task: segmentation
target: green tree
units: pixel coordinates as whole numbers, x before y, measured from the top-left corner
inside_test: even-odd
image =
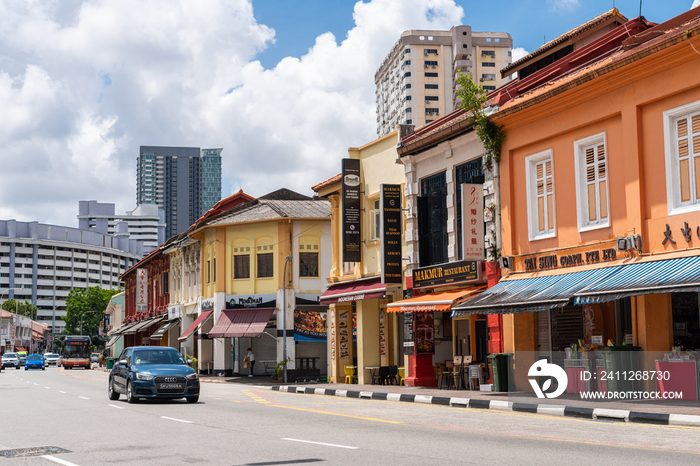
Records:
[[[66,299],[66,315],[64,318],[66,325],[64,333],[70,335],[86,335],[93,336],[97,335],[100,323],[103,319],[105,311],[111,297],[121,291],[121,289],[113,290],[102,289],[97,286],[84,289],[72,289],[69,293]]]
[[[25,316],[32,318],[35,318],[36,316],[37,307],[28,301],[26,301],[23,303],[18,300],[8,299],[2,303],[1,308],[4,310],[15,313],[18,315]]]

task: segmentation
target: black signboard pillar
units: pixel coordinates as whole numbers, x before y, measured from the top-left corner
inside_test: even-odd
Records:
[[[382,184],[380,188],[381,198],[380,206],[381,216],[381,244],[382,266],[382,283],[389,284],[402,284],[402,248],[401,244],[402,224],[401,213],[402,215],[401,190],[401,185],[395,184]]]
[[[342,190],[343,206],[342,210],[343,218],[343,262],[360,262],[361,260],[361,210],[361,192],[360,163],[359,159],[342,159]]]
[[[415,355],[414,321],[414,312],[406,312],[403,314],[404,330],[404,336],[403,347],[405,355]]]

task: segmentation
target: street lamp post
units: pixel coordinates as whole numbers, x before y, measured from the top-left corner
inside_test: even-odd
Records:
[[[5,293],[7,293],[12,290],[20,290],[20,288],[12,287],[14,288],[9,288],[5,290],[0,293],[0,301],[2,301],[2,297],[3,297]],[[10,331],[11,331],[8,327],[8,338],[10,335]],[[2,320],[0,316],[0,318],[0,325],[1,327],[1,322]],[[14,345],[14,340],[12,343],[13,347]],[[13,321],[11,324],[11,327],[14,320],[14,318]]]
[[[90,313],[99,312],[96,310],[91,310],[81,313],[80,318],[80,334],[82,337],[83,333],[83,329],[82,325],[83,321],[83,317],[85,313]]]
[[[287,335],[286,312],[286,273],[287,263],[294,257],[291,255],[286,255],[283,273],[283,360],[285,361],[284,368],[284,380],[285,385],[288,381],[287,376]]]

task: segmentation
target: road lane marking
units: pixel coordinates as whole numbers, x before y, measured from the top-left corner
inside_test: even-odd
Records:
[[[80,398],[85,400],[89,400],[91,399],[83,396],[77,396]]]
[[[38,386],[39,384],[38,383],[34,383],[34,385]]]
[[[65,394],[67,392],[63,391],[60,391],[59,389],[59,393]]]
[[[190,421],[173,418],[164,416],[161,416],[161,418],[169,420],[171,420],[184,423],[191,423],[194,421]]]
[[[119,409],[124,409],[124,407],[119,406],[111,404],[108,404],[108,406]]]
[[[304,411],[308,412],[338,416],[370,421],[386,423],[393,424],[406,424],[401,421],[394,421],[383,419],[373,418],[361,416],[339,413],[323,410],[307,408],[301,408],[297,407],[287,406],[276,404],[270,404],[266,406],[295,410]]]
[[[74,463],[69,462],[58,458],[51,455],[42,455],[41,457],[65,466],[79,466]]]
[[[50,389],[50,387],[44,386],[45,389]]]
[[[356,447],[340,445],[327,443],[311,441],[296,439],[286,438],[282,438],[282,440],[292,441],[304,443],[314,444],[318,445],[335,447],[349,449],[359,449],[359,447]]]

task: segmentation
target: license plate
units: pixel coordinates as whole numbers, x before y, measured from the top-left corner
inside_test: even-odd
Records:
[[[184,389],[183,384],[179,383],[162,383],[157,387],[160,389]]]

